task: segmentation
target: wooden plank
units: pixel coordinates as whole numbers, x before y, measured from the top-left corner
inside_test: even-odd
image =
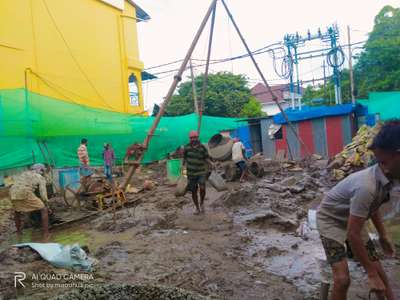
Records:
[[[112,211],[113,207],[110,207],[102,211],[98,211],[82,216],[78,218],[61,223],[50,226],[51,229],[55,228],[59,228],[73,224],[78,223],[82,221],[86,221],[99,215],[103,213],[107,213],[111,211]],[[154,190],[150,192],[139,196],[133,199],[129,200],[122,206],[117,206],[116,209],[118,210],[122,208],[126,208],[134,205],[139,203],[144,197],[148,197],[153,195],[156,191],[157,190]]]

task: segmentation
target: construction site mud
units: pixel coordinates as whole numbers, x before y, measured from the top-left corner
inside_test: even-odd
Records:
[[[205,214],[195,215],[190,195],[178,198],[174,197],[174,186],[169,185],[158,172],[151,169],[143,170],[134,180],[133,186],[137,186],[145,180],[153,180],[156,184],[153,190],[140,193],[142,200],[137,205],[122,208],[116,212],[104,212],[89,220],[52,230],[50,242],[80,243],[96,261],[92,278],[89,282],[64,280],[55,288],[47,288],[34,283],[32,273],[59,274],[72,273],[72,271],[53,267],[29,249],[18,249],[12,246],[16,241],[8,198],[2,199],[1,225],[0,286],[1,299],[47,299],[53,297],[60,299],[109,299],[112,294],[117,299],[200,299],[206,297],[213,299],[318,299],[321,280],[320,262],[324,260],[324,255],[317,231],[311,228],[307,219],[309,210],[315,208],[321,200],[324,192],[331,184],[320,169],[289,164],[272,173],[267,173],[263,178],[243,183],[230,183],[227,191],[219,192],[208,186],[205,207]],[[368,292],[365,286],[365,274],[358,263],[351,263],[352,283],[348,299],[367,299]],[[400,295],[400,263],[398,259],[384,259],[384,265],[394,285],[396,295]],[[14,288],[14,272],[25,272],[27,280],[24,287]],[[27,229],[21,241],[40,241],[40,231]],[[132,199],[139,194],[126,194]],[[71,288],[79,289],[67,295]],[[178,288],[169,294],[171,288]]]

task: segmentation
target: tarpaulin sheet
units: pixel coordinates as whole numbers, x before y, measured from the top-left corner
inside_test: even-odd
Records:
[[[56,243],[24,243],[15,245],[17,248],[29,247],[35,251],[45,260],[56,267],[60,268],[64,268],[71,269],[75,271],[83,271],[90,272],[92,269],[92,265],[94,262],[94,260],[88,257],[84,250],[77,244],[71,245],[63,245]]]

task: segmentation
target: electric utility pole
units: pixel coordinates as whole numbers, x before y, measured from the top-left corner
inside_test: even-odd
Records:
[[[354,85],[353,69],[352,62],[352,51],[351,44],[350,31],[350,27],[348,24],[347,28],[348,40],[349,52],[348,56],[349,56],[348,60],[349,64],[349,72],[350,80],[351,92],[351,96],[352,104],[355,105]]]

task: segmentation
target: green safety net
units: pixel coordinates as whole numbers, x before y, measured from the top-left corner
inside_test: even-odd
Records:
[[[379,114],[381,120],[387,120],[395,118],[400,118],[400,92],[373,92],[368,94],[368,99],[363,99],[357,100],[360,104],[368,106],[368,112],[370,113]]]
[[[0,90],[0,170],[26,166],[35,162],[44,162],[53,161],[58,168],[75,166],[79,164],[77,157],[77,149],[83,137],[89,140],[88,149],[92,165],[102,165],[103,143],[111,143],[115,151],[118,164],[122,161],[128,146],[135,142],[143,142],[153,122],[154,118],[111,112],[92,108],[47,97],[21,89]],[[188,133],[197,128],[197,118],[195,114],[182,116],[162,118],[156,130],[144,159],[145,163],[162,159],[181,145],[188,143]],[[238,119],[203,116],[200,141],[206,142],[215,134],[223,130],[231,130],[243,125]]]

